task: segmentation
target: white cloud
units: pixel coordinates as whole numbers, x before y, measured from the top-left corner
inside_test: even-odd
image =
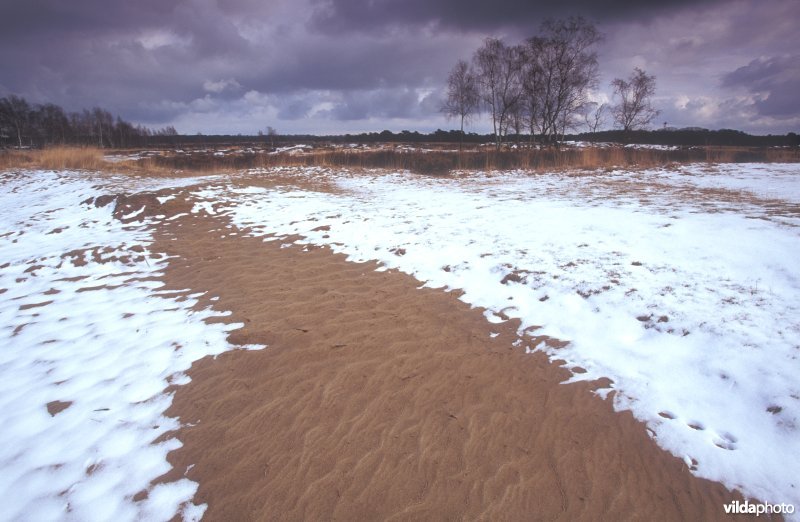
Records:
[[[150,51],[169,46],[178,47],[183,47],[191,44],[191,38],[179,36],[173,32],[159,29],[143,31],[135,40],[145,49]]]
[[[235,79],[231,78],[232,79],[225,79],[214,81],[210,80],[206,80],[203,84],[203,88],[205,91],[217,94],[221,93],[226,90],[229,89],[233,90],[241,88],[241,86]]]

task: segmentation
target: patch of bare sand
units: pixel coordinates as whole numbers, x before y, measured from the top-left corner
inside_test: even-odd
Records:
[[[175,469],[165,480],[186,476],[200,484],[195,502],[208,503],[207,520],[611,520],[711,520],[724,518],[723,504],[739,496],[714,483],[692,477],[684,463],[659,449],[629,413],[615,414],[610,403],[591,394],[592,383],[561,385],[569,372],[549,363],[543,355],[526,355],[514,347],[516,324],[488,325],[481,313],[440,290],[418,289],[419,281],[397,272],[376,273],[372,264],[352,264],[324,249],[281,248],[279,243],[237,236],[221,238],[225,223],[207,215],[164,222],[155,248],[181,257],[172,261],[165,277],[170,287],[206,290],[245,327],[232,333],[231,342],[268,344],[264,351],[239,351],[201,360],[191,368],[192,383],[176,388],[172,410],[186,426],[178,434],[185,446],[169,455]]]

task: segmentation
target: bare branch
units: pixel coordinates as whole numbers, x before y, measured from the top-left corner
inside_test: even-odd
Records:
[[[479,96],[477,80],[475,75],[467,62],[460,60],[453,69],[448,78],[447,97],[440,110],[449,118],[460,118],[461,122],[461,133],[463,137],[464,124],[468,123],[478,108],[480,99]]]
[[[542,26],[541,35],[527,39],[525,49],[525,63],[522,76],[524,91],[523,104],[529,129],[532,134],[540,133],[552,144],[569,129],[574,128],[581,122],[582,110],[588,102],[588,91],[597,85],[598,72],[597,55],[592,49],[603,37],[592,24],[580,17],[573,17],[565,20],[548,20]]]
[[[614,97],[619,100],[612,110],[614,120],[625,132],[647,127],[661,112],[653,108],[651,104],[651,99],[655,92],[655,76],[646,74],[642,69],[636,67],[630,77],[626,80],[618,78],[613,80],[611,84],[614,90]]]

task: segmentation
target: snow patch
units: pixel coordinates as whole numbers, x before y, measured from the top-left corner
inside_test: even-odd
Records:
[[[38,171],[0,176],[0,298],[0,437],[0,520],[168,520],[178,513],[188,520],[198,520],[206,507],[191,504],[198,485],[186,479],[151,487],[151,481],[170,470],[166,454],[180,445],[177,439],[154,440],[179,427],[177,420],[163,416],[172,399],[162,391],[167,385],[187,383],[186,371],[196,359],[233,348],[226,342],[226,332],[239,325],[206,324],[205,320],[219,314],[209,310],[193,310],[199,295],[158,291],[162,284],[157,280],[169,261],[150,251],[151,237],[146,225],[124,225],[111,217],[112,210],[79,203],[102,192],[104,186],[117,192],[122,184],[141,191],[190,183],[186,180],[123,182],[110,176],[94,180],[88,173]],[[146,499],[134,501],[133,496],[147,490]]]

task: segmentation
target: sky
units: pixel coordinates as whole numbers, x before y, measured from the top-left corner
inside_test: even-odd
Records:
[[[662,111],[655,126],[731,128],[757,134],[800,132],[800,1],[794,0],[492,0],[69,0],[0,0],[0,97],[15,93],[35,103],[55,102],[70,111],[99,106],[130,121],[153,127],[173,126],[184,134],[253,134],[271,127],[283,134],[325,134],[458,128],[459,121],[449,121],[439,112],[449,71],[459,59],[468,60],[488,35],[514,45],[537,33],[543,20],[579,15],[593,22],[606,37],[597,47],[601,82],[591,97],[601,103],[611,100],[610,80],[628,77],[636,66],[657,77],[654,106]],[[490,132],[491,123],[486,116],[477,118],[466,131]]]

